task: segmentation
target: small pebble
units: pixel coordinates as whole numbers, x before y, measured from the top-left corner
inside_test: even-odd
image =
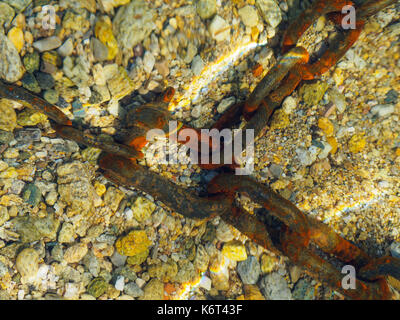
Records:
[[[39,269],[39,255],[37,251],[31,248],[26,248],[19,253],[16,260],[16,267],[22,277],[28,279],[34,277],[37,273]]]
[[[47,38],[37,41],[33,43],[33,47],[39,51],[39,52],[43,52],[53,50],[61,46],[61,41],[57,36],[54,36]]]

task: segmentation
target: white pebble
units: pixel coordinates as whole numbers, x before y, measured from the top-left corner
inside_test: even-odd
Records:
[[[25,294],[24,290],[19,290],[17,294],[18,300],[23,300],[25,295]]]
[[[208,291],[209,290],[211,289],[211,279],[205,276],[203,276],[200,282],[199,286],[202,288],[203,288]]]
[[[140,288],[142,288],[146,283],[146,281],[140,278],[137,278],[135,282],[139,287]]]
[[[296,99],[291,96],[288,96],[284,101],[282,107],[283,111],[287,114],[291,114],[295,109],[297,107],[297,103]]]
[[[225,20],[221,17],[217,15],[213,18],[213,19],[209,26],[209,31],[212,37],[218,42],[226,40],[229,41],[230,39],[230,27]]]
[[[115,284],[115,288],[120,291],[123,291],[124,289],[125,281],[123,280],[125,280],[123,276],[119,276],[116,281]]]
[[[218,106],[217,108],[217,112],[219,113],[223,113],[236,102],[236,98],[234,97],[229,97],[227,98],[222,100]]]
[[[144,66],[144,70],[148,73],[149,73],[153,70],[155,63],[155,58],[153,54],[149,51],[145,51],[147,52],[144,54],[143,62]]]
[[[76,284],[72,283],[67,283],[65,286],[65,290],[64,297],[68,299],[71,299],[77,297],[78,293],[78,289],[79,290]]]
[[[204,68],[204,63],[202,59],[199,55],[197,55],[192,59],[191,69],[194,74],[194,75],[199,76]]]
[[[395,110],[394,105],[389,104],[385,104],[383,105],[378,105],[374,106],[371,110],[371,112],[373,115],[377,115],[380,117],[385,117],[391,115]]]

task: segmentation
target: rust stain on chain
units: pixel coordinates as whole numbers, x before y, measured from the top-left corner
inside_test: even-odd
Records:
[[[168,133],[167,127],[171,116],[168,106],[174,95],[174,90],[169,88],[159,100],[134,109],[127,115],[129,134],[122,143],[106,142],[73,127],[72,123],[64,113],[55,106],[19,87],[0,82],[0,96],[8,99],[12,99],[45,114],[52,120],[51,125],[61,137],[73,140],[81,144],[98,148],[104,151],[98,162],[106,177],[115,183],[137,188],[151,195],[173,210],[189,218],[200,219],[209,219],[219,216],[258,244],[278,254],[285,255],[311,275],[337,291],[352,299],[388,299],[392,297],[386,278],[390,276],[400,280],[400,260],[393,257],[372,258],[359,248],[337,234],[329,227],[321,222],[305,214],[289,201],[278,195],[268,187],[250,178],[227,173],[217,175],[208,185],[208,195],[201,196],[176,184],[139,165],[135,160],[143,156],[141,149],[148,143],[146,133],[151,129],[161,129]],[[279,107],[283,100],[295,90],[302,81],[311,80],[325,73],[342,58],[347,51],[357,40],[364,26],[366,18],[395,3],[397,0],[363,1],[356,1],[357,6],[350,0],[317,1],[311,8],[304,11],[298,19],[288,27],[283,40],[282,58],[259,83],[244,104],[237,104],[230,107],[214,125],[215,129],[231,128],[238,123],[242,115],[247,122],[244,129],[253,129],[256,140],[265,133],[274,110]],[[321,15],[325,15],[341,29],[340,25],[343,18],[342,8],[348,5],[356,6],[358,19],[356,29],[340,31],[336,39],[325,53],[313,64],[308,64],[309,54],[303,47],[295,47],[300,37]],[[343,263],[351,263],[357,270],[357,282],[356,289],[344,289],[341,284],[343,274],[331,263],[314,252],[315,246]],[[252,215],[235,203],[236,194],[245,194],[254,202],[266,209],[266,216]],[[200,152],[200,144],[206,144],[211,153],[215,149],[210,140],[201,137],[199,130],[195,130],[200,142],[198,146],[193,146]],[[272,215],[282,224],[278,227],[272,226],[265,217]],[[225,164],[216,165],[200,163],[202,169],[214,169]],[[190,128],[182,124],[175,132],[169,132],[168,135]],[[245,148],[247,139],[242,139]],[[234,168],[236,163],[227,167]],[[187,140],[180,143],[186,144]]]

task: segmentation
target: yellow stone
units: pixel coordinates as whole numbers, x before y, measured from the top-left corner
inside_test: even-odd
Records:
[[[97,195],[101,197],[106,191],[106,187],[105,185],[100,183],[97,180],[94,184],[95,192],[96,190]]]
[[[35,126],[40,123],[45,123],[43,122],[47,121],[47,116],[43,114],[32,109],[27,108],[22,112],[18,115],[17,121],[18,125],[23,126]]]
[[[120,203],[125,196],[125,194],[117,188],[110,186],[104,196],[104,201],[106,206],[107,206],[114,212],[116,212],[117,211],[120,204]]]
[[[278,262],[278,260],[276,257],[265,254],[264,253],[261,257],[261,271],[264,273],[268,273],[272,272],[275,266]]]
[[[107,85],[114,100],[118,100],[124,97],[128,94],[134,89],[134,85],[132,80],[129,77],[127,72],[124,68],[120,66],[117,73],[112,78],[107,81]],[[114,121],[114,117],[112,117],[112,121]],[[103,119],[105,118],[104,116]]]
[[[118,44],[113,34],[112,28],[112,24],[111,19],[107,16],[102,16],[98,21],[95,26],[95,35],[103,44],[107,46],[108,50],[108,59],[110,60],[114,59],[118,52]]]
[[[50,64],[58,67],[62,65],[62,60],[60,56],[53,51],[47,51],[42,54],[42,60]]]
[[[119,6],[128,4],[131,0],[100,0],[100,2],[102,5],[105,11],[108,12],[112,10],[114,8]],[[93,6],[96,7],[96,5]]]
[[[7,37],[9,38],[9,39],[14,45],[18,52],[20,52],[22,49],[24,45],[24,34],[21,28],[17,27],[13,27],[8,33]]]
[[[255,26],[251,28],[251,35],[252,41],[256,41],[255,42],[258,40],[259,32],[258,28]]]
[[[235,261],[243,261],[247,259],[247,255],[245,247],[240,241],[236,240],[233,240],[228,242],[224,245],[222,250],[222,254],[228,258]]]
[[[324,117],[323,117],[318,120],[318,126],[324,133],[327,137],[329,137],[333,135],[334,131],[334,127],[332,123],[328,118]]]
[[[374,32],[377,32],[381,30],[381,27],[378,22],[374,21],[368,21],[370,22],[366,23],[364,30],[364,33],[367,34]]]
[[[332,136],[333,137],[327,137],[327,141],[328,143],[332,148],[330,152],[331,154],[335,154],[336,153],[338,148],[338,144],[336,138]]]
[[[5,170],[6,171],[0,172],[0,178],[5,179],[10,179],[17,178],[18,176],[18,174],[15,168],[14,167],[10,167]]]
[[[138,221],[141,222],[149,218],[156,208],[155,204],[149,200],[143,197],[138,197],[131,208],[132,209],[134,218]]]
[[[5,99],[0,99],[0,130],[8,131],[11,132],[15,129],[16,125],[17,116],[13,107],[13,103],[11,100]]]
[[[113,6],[115,7],[128,4],[128,2],[129,4],[131,0],[113,0]]]
[[[333,74],[333,79],[335,82],[337,86],[339,86],[343,84],[344,78],[342,69],[337,68],[337,70],[336,68]]]
[[[14,159],[18,158],[19,154],[19,150],[14,148],[10,148],[6,150],[3,154],[3,158],[8,159]]]
[[[115,246],[118,253],[125,256],[134,256],[142,253],[147,250],[151,243],[147,236],[146,232],[143,230],[134,230],[127,235],[117,240]]]
[[[139,265],[143,263],[147,258],[149,254],[149,249],[146,250],[140,253],[135,255],[135,256],[128,257],[126,261],[128,263],[126,264],[135,265]]]
[[[257,285],[253,285],[245,284],[244,287],[244,293],[245,291],[244,299],[247,300],[265,300],[265,298],[260,291]]]
[[[353,135],[348,144],[349,151],[353,153],[357,153],[361,151],[365,148],[366,144],[366,139],[364,138],[364,134],[355,134],[357,135]]]
[[[8,195],[5,195],[0,198],[0,205],[6,206],[7,207],[11,206],[20,205],[24,202],[23,199],[16,195],[12,194]]]
[[[18,178],[23,180],[27,180],[31,178],[35,174],[36,170],[37,169],[33,166],[29,164],[24,164],[17,168],[16,170],[18,174]]]
[[[397,148],[396,151],[396,156],[398,156],[399,158],[400,154],[400,148]]]
[[[280,109],[276,111],[273,117],[271,124],[271,130],[278,129],[283,129],[287,127],[290,123],[290,119],[288,114],[287,114],[281,109]]]
[[[91,163],[95,164],[102,151],[102,150],[97,148],[91,147],[87,148],[82,151],[82,159]]]
[[[280,179],[275,182],[271,184],[271,188],[275,190],[280,190],[286,188],[288,186],[289,182],[288,180]]]

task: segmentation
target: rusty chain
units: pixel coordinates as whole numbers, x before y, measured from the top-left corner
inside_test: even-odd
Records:
[[[300,211],[296,206],[264,185],[248,177],[237,176],[232,173],[219,173],[208,185],[208,195],[202,197],[139,165],[136,160],[144,156],[140,150],[147,144],[146,135],[148,130],[156,128],[167,130],[167,125],[171,115],[167,108],[174,95],[173,89],[168,89],[159,100],[136,108],[128,114],[129,135],[121,141],[107,141],[86,133],[79,128],[74,127],[70,119],[57,107],[17,86],[0,82],[0,97],[15,100],[47,115],[53,128],[61,137],[73,140],[80,144],[101,149],[103,152],[98,161],[99,166],[109,180],[144,191],[175,211],[189,218],[200,219],[208,219],[218,216],[258,244],[275,253],[286,256],[294,263],[304,268],[307,273],[349,298],[358,299],[390,299],[392,295],[387,280],[388,275],[400,280],[400,260],[389,256],[374,259],[359,248],[335,233],[330,227]],[[280,106],[284,98],[290,95],[302,81],[311,80],[323,74],[338,62],[358,38],[368,17],[397,2],[397,0],[340,0],[322,0],[316,2],[288,27],[284,36],[282,47],[283,56],[280,60],[259,83],[245,102],[231,106],[212,127],[216,129],[233,128],[243,117],[246,121],[245,129],[253,129],[256,140],[265,133],[274,110]],[[309,63],[309,52],[302,47],[296,47],[298,40],[311,25],[322,15],[326,15],[337,26],[338,34],[336,39],[325,53],[314,63]],[[357,272],[356,289],[343,289],[341,282],[344,275],[333,264],[319,254],[321,251],[342,263],[354,265]],[[265,209],[262,214],[249,214],[235,202],[236,194],[244,194]],[[348,5],[356,6],[357,13],[356,29],[343,30],[340,25],[343,18],[342,8]],[[223,166],[234,168],[238,164],[226,165],[222,161],[219,165],[200,163],[202,169],[213,169]],[[200,143],[196,148],[200,152],[200,144],[206,144],[212,154],[213,147],[210,141],[203,138],[197,130]],[[190,128],[185,125],[181,125],[178,131]],[[246,140],[243,136],[243,146],[246,147]],[[179,143],[185,144],[186,140]]]

